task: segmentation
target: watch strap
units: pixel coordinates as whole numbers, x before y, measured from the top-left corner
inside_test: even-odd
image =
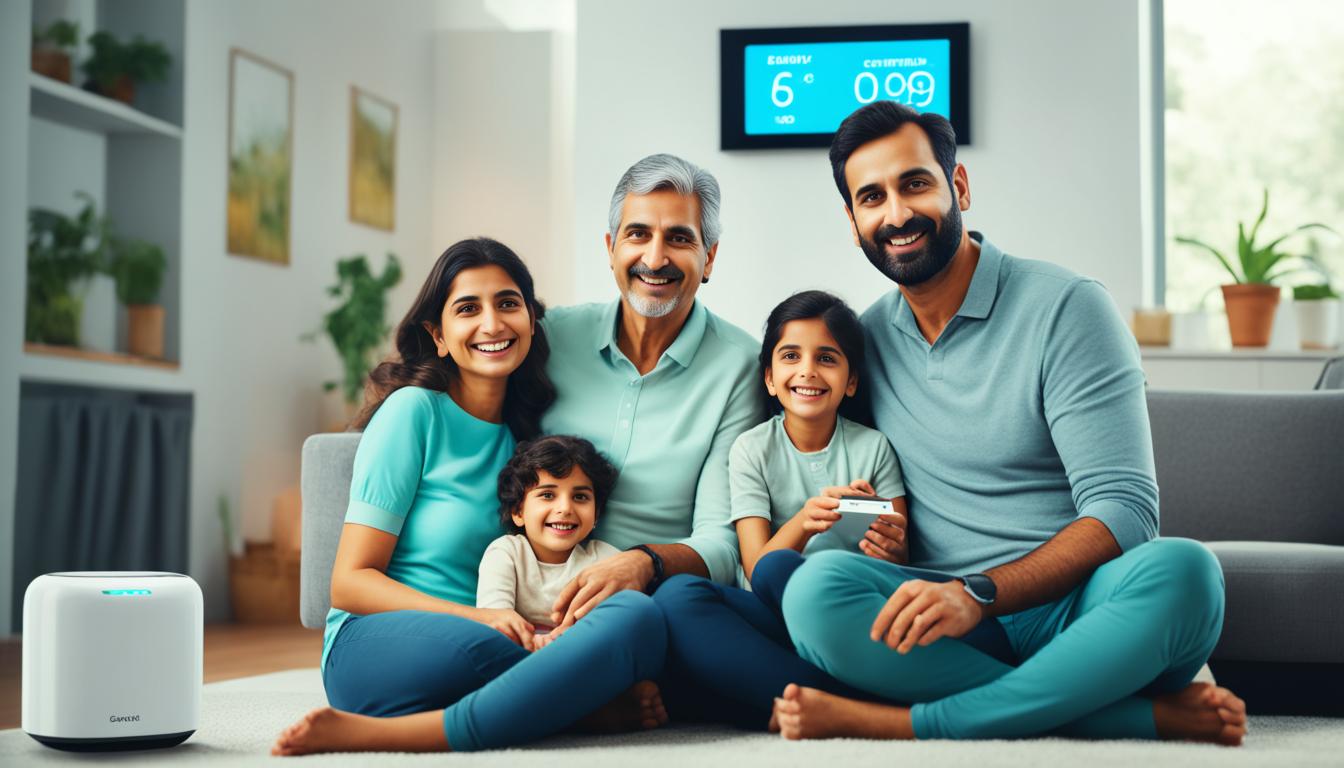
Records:
[[[650,595],[658,588],[664,579],[664,564],[662,558],[648,545],[640,544],[629,548],[625,551],[631,551],[638,550],[643,552],[651,558],[653,567],[653,576],[645,587],[645,592]]]

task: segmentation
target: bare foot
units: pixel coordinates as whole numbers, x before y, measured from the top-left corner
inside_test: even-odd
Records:
[[[381,718],[349,713],[326,707],[313,710],[281,733],[270,753],[276,756],[291,756],[325,752],[376,751],[445,751],[449,749],[442,727],[442,712],[427,712],[399,717]]]
[[[781,697],[776,699],[772,720],[783,737],[790,740],[835,738],[842,737],[880,739],[914,739],[909,708],[853,700],[815,689],[789,684]]]
[[[598,710],[580,720],[576,725],[580,730],[596,733],[615,733],[658,728],[668,722],[668,716],[657,685],[651,681],[641,681]]]
[[[1158,736],[1163,739],[1209,742],[1232,746],[1240,746],[1247,732],[1246,703],[1227,689],[1199,681],[1191,684],[1179,692],[1154,698],[1154,719]]]

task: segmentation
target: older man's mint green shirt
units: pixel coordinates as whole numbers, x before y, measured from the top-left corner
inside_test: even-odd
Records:
[[[621,472],[594,533],[595,537],[623,549],[643,543],[683,543],[697,551],[715,581],[731,584],[736,582],[739,561],[736,535],[729,523],[730,501],[728,457],[735,438],[764,419],[763,385],[755,371],[760,342],[695,303],[679,335],[648,374],[642,376],[616,345],[620,300],[607,304],[591,304],[550,310],[543,323],[552,349],[547,369],[558,391],[558,398],[542,419],[545,433],[576,435],[589,439]]]
[[[956,573],[982,571],[1028,554],[1080,517],[1096,518],[1108,528],[1123,551],[1153,538],[1158,532],[1158,497],[1143,375],[1137,345],[1107,292],[1099,283],[1051,264],[1008,256],[977,232],[971,234],[980,244],[979,260],[962,306],[933,344],[926,342],[901,291],[894,289],[863,313],[868,366],[864,383],[872,400],[874,420],[899,455],[911,514],[911,565]]]

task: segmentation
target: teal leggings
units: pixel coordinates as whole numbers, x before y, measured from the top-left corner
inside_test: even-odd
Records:
[[[844,683],[892,701],[914,702],[911,713],[917,739],[979,739],[1028,737],[1047,733],[1088,738],[1156,738],[1151,699],[1144,696],[1176,691],[1189,684],[1210,655],[1222,630],[1224,589],[1221,568],[1209,549],[1192,540],[1173,538],[1150,541],[1099,567],[1089,580],[1058,601],[1000,618],[1021,665],[1012,667],[956,639],[946,637],[902,655],[868,638],[872,622],[891,594],[906,580],[922,577],[916,572],[850,552],[828,551],[811,555],[790,580],[782,599],[786,623],[799,655]]]

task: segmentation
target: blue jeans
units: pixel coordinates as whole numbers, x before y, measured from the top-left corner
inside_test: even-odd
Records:
[[[842,552],[822,552],[810,557],[790,582],[782,603],[788,627],[800,655],[845,682],[885,699],[915,702],[910,713],[916,738],[1015,738],[1049,733],[1092,738],[1156,738],[1152,702],[1143,696],[1176,691],[1189,684],[1215,647],[1223,621],[1223,582],[1220,566],[1210,551],[1196,541],[1172,538],[1150,541],[1097,568],[1091,578],[1060,600],[999,619],[1022,663],[1013,668],[962,639],[945,638],[902,655],[868,639],[872,619],[901,583],[928,573]]]
[[[331,648],[323,678],[330,704],[337,709],[375,716],[392,716],[442,709],[445,734],[452,751],[469,751],[504,747],[530,741],[561,731],[616,697],[638,681],[657,678],[662,670],[666,646],[666,630],[662,614],[647,595],[627,590],[613,595],[540,652],[529,653],[492,628],[458,616],[420,611],[398,611],[348,618]]]
[[[796,654],[784,623],[779,603],[789,578],[803,560],[793,551],[776,551],[760,559],[753,573],[752,592],[719,584],[697,576],[680,575],[670,578],[656,592],[653,599],[666,618],[668,641],[666,668],[659,685],[670,715],[675,719],[729,724],[748,729],[765,730],[776,698],[790,682],[853,697],[872,698],[867,693],[843,684]]]

